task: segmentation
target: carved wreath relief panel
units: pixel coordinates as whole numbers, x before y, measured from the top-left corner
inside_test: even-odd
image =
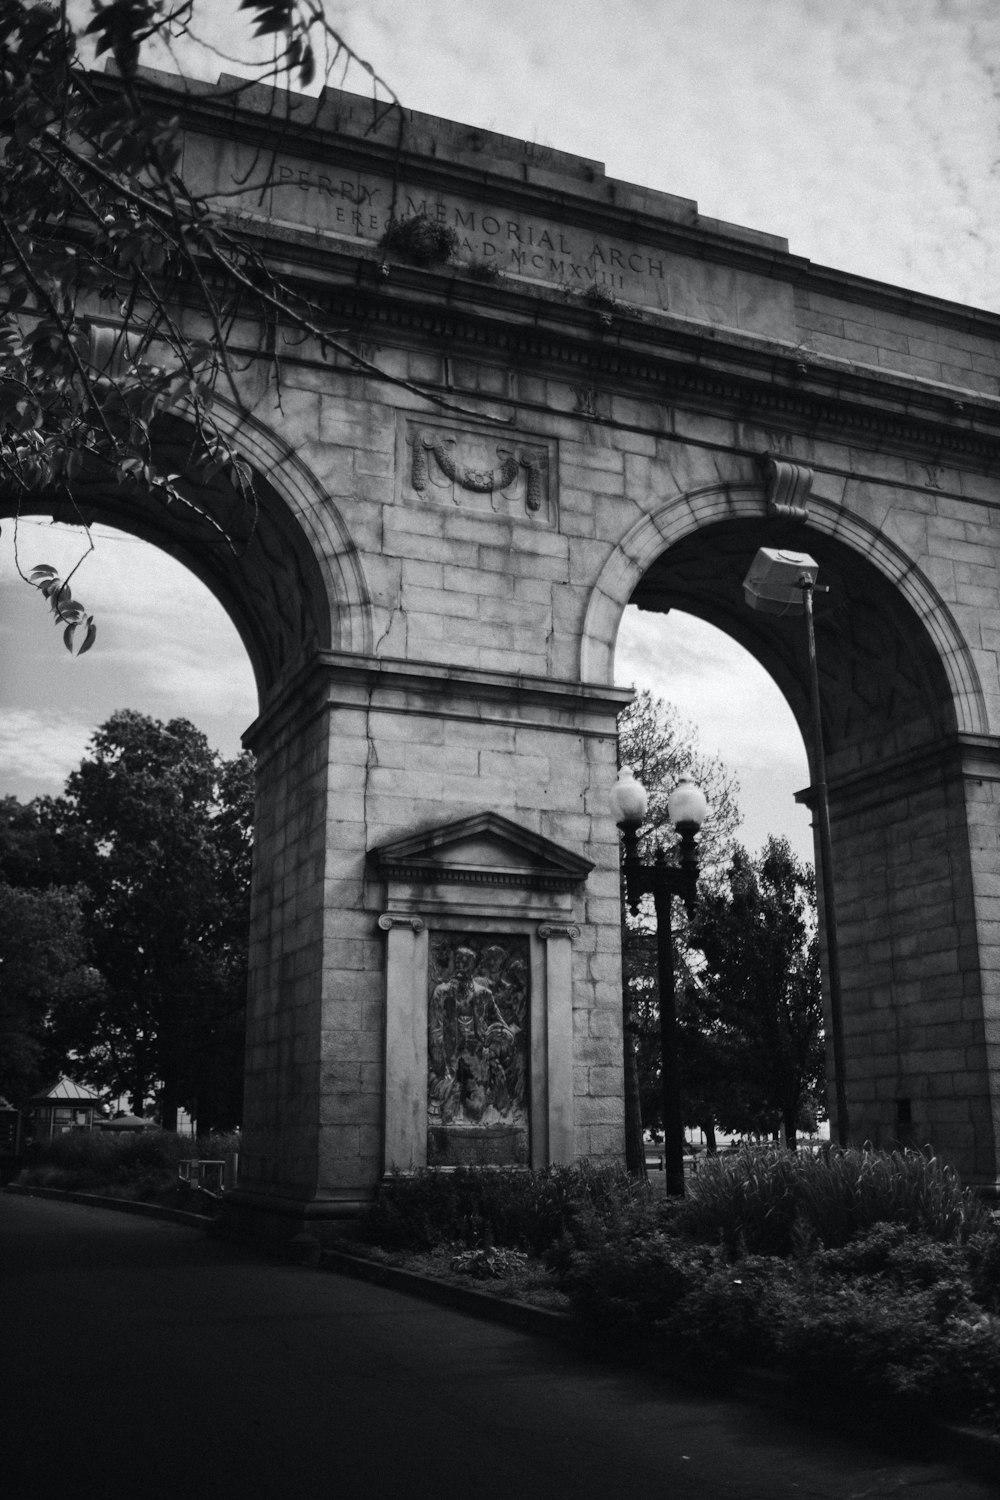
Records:
[[[528,1161],[529,1000],[530,972],[528,937],[518,935],[439,933],[430,935],[428,971],[428,1165],[516,1165]]]
[[[400,436],[397,470],[402,479],[402,498],[418,503],[445,505],[482,513],[526,519],[546,526],[554,526],[553,481],[554,457],[551,443],[522,437],[508,429],[494,428],[483,432],[423,420],[405,420]]]

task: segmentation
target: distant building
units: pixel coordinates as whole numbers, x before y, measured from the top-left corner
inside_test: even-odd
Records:
[[[90,1088],[63,1077],[49,1088],[38,1092],[31,1097],[27,1111],[29,1136],[37,1141],[47,1141],[74,1129],[91,1129],[102,1114],[102,1098]]]

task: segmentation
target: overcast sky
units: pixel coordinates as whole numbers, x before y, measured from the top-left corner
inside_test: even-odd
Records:
[[[614,0],[352,0],[328,6],[329,16],[410,107],[602,160],[610,175],[697,200],[702,213],[787,237],[792,252],[824,264],[994,311],[1000,310],[1000,131],[996,97],[1000,78],[1000,13],[994,0]],[[174,562],[129,539],[102,539],[77,578],[77,592],[100,616],[98,645],[78,662],[65,654],[40,597],[15,579],[10,527],[0,543],[0,619],[4,716],[0,740],[0,793],[58,792],[95,726],[117,707],[190,717],[229,755],[256,710],[252,676],[234,630],[206,592]],[[717,633],[683,617],[630,617],[619,640],[618,681],[649,686],[698,726],[701,747],[721,754],[742,781],[745,842],[756,849],[769,831],[789,833],[799,851],[812,857],[808,820],[791,796],[807,779],[801,742],[783,701],[758,667]],[[21,563],[62,562],[81,542],[36,525],[20,528]],[[211,0],[207,15],[231,36],[238,0]]]

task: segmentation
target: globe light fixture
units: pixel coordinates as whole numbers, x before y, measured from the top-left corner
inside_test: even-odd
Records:
[[[668,797],[667,810],[671,822],[682,835],[687,828],[696,831],[700,829],[708,814],[708,804],[703,792],[690,777],[682,777]]]
[[[648,795],[644,787],[635,777],[632,767],[627,765],[620,768],[617,781],[611,791],[609,799],[619,826],[627,825],[637,829],[645,818],[648,806]]]

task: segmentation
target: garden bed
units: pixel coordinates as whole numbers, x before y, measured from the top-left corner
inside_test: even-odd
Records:
[[[925,1155],[829,1150],[815,1157],[745,1151],[707,1162],[684,1203],[658,1200],[622,1173],[560,1168],[540,1173],[493,1171],[412,1174],[388,1186],[354,1250],[387,1266],[571,1314],[583,1334],[723,1389],[745,1384],[745,1370],[821,1394],[824,1404],[868,1430],[912,1432],[931,1422],[965,1422],[1000,1431],[1000,1228],[981,1202],[935,1159]]]

